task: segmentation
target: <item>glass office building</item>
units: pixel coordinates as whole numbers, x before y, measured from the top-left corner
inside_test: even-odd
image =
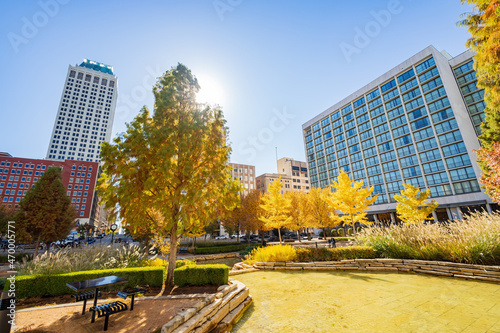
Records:
[[[370,218],[377,220],[395,219],[395,201],[392,197],[403,189],[403,182],[422,188],[429,188],[432,196],[440,205],[434,216],[436,220],[445,220],[449,218],[460,218],[462,213],[470,209],[484,208],[488,210],[496,208],[489,197],[482,191],[478,182],[480,170],[476,162],[476,154],[472,151],[480,147],[477,135],[481,133],[479,126],[484,118],[484,91],[477,88],[475,73],[473,69],[473,53],[468,51],[454,58],[430,46],[415,55],[304,124],[303,133],[311,185],[317,187],[328,187],[332,180],[336,181],[340,170],[344,169],[355,181],[364,181],[365,185],[374,186],[373,194],[378,194],[377,200],[369,209]]]

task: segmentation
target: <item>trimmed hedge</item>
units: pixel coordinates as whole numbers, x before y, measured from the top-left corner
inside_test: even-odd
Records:
[[[250,244],[239,244],[235,245],[225,246],[216,247],[200,248],[196,248],[196,254],[212,254],[221,253],[234,252],[242,250],[246,248]],[[252,244],[252,246],[256,247],[262,245],[259,243],[257,244]]]
[[[174,285],[181,287],[188,285],[194,286],[213,285],[222,285],[228,283],[229,272],[229,268],[227,265],[219,264],[213,264],[211,265],[202,265],[198,266],[194,265],[189,265],[183,266],[174,270]]]
[[[235,245],[239,245],[240,243],[235,241],[227,242],[222,242],[212,241],[214,242],[206,241],[198,241],[196,244],[196,248],[216,247],[230,246]],[[185,247],[191,247],[191,244],[186,244],[182,246]]]
[[[330,248],[298,248],[296,252],[296,261],[299,262],[326,261],[336,261],[348,259],[372,259],[377,257],[377,253],[372,247],[362,246],[354,246],[350,247]]]
[[[17,262],[22,263],[22,261],[23,257],[27,257],[27,261],[32,260],[33,256],[32,254],[22,253],[18,253],[20,254],[15,254],[13,255],[16,263]],[[8,255],[9,254],[0,254],[0,263],[8,263],[9,258]]]
[[[66,286],[66,283],[92,279],[112,275],[127,279],[127,283],[109,287],[108,289],[120,289],[126,287],[136,287],[137,285],[154,287],[161,286],[164,282],[166,273],[164,267],[136,267],[132,268],[122,268],[102,270],[83,271],[60,274],[42,275],[25,275],[16,277],[17,298],[21,299],[33,297],[54,296],[68,294],[73,292],[70,288]]]

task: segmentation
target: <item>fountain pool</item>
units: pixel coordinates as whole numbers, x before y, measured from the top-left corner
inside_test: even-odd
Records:
[[[254,300],[251,306],[231,331],[240,333],[251,332],[419,332],[500,332],[500,284],[414,274],[405,274],[378,272],[343,271],[327,272],[295,272],[261,271],[233,277],[247,285]]]

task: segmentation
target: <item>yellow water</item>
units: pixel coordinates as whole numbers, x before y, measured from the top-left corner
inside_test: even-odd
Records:
[[[413,274],[350,272],[287,272],[267,271],[239,275],[233,277],[248,286],[254,301],[243,317],[233,328],[232,332],[244,333],[249,332],[423,332],[500,332],[500,284],[480,282]]]

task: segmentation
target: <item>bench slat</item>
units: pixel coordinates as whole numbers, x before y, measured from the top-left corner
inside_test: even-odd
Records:
[[[98,318],[103,317],[105,317],[104,330],[105,331],[107,331],[108,325],[109,315],[120,312],[125,311],[128,309],[127,305],[124,303],[119,301],[115,301],[117,302],[114,302],[103,304],[93,307],[91,307],[89,311],[93,312],[92,317],[91,323],[95,323],[95,318],[96,312]]]

